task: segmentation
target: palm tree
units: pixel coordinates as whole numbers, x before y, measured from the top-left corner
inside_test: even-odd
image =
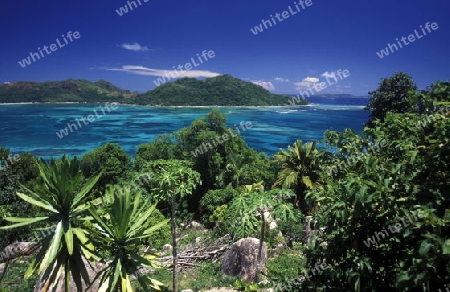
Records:
[[[229,186],[236,188],[240,186],[242,176],[248,171],[249,166],[245,158],[241,155],[231,155],[228,160],[228,162],[225,167],[217,177],[221,187],[225,187]],[[230,181],[227,186],[225,186],[227,181]]]
[[[142,240],[152,236],[153,232],[167,224],[169,220],[165,220],[155,225],[151,226],[148,220],[152,213],[156,209],[156,204],[151,204],[149,200],[141,201],[141,191],[133,192],[130,186],[118,187],[111,186],[106,191],[105,197],[108,198],[114,197],[112,204],[106,207],[106,213],[104,213],[94,206],[88,210],[94,219],[93,225],[96,227],[94,242],[100,249],[109,251],[113,258],[111,262],[102,273],[99,291],[102,292],[111,291],[132,292],[131,282],[131,278],[134,274],[144,291],[150,291],[150,287],[159,290],[162,283],[154,279],[144,276],[139,273],[139,266],[156,267],[155,254],[139,255],[139,247]]]
[[[93,246],[89,241],[87,237],[88,232],[85,228],[82,220],[85,216],[89,207],[89,198],[88,194],[100,177],[101,173],[89,179],[83,184],[84,177],[79,167],[79,162],[75,156],[71,161],[64,155],[61,160],[52,160],[48,166],[45,162],[38,162],[39,173],[43,181],[42,185],[36,185],[34,191],[22,186],[26,193],[16,193],[20,198],[33,205],[45,210],[49,215],[41,217],[29,218],[20,218],[8,217],[4,219],[15,224],[0,228],[4,230],[39,222],[54,226],[54,231],[42,238],[39,243],[41,248],[25,275],[26,279],[37,270],[38,274],[45,272],[46,281],[44,292],[52,287],[55,289],[62,271],[65,272],[64,286],[65,291],[69,291],[70,277],[71,276],[78,290],[82,291],[82,279],[87,286],[89,278],[83,259],[92,257]]]
[[[294,201],[294,206],[299,206],[302,212],[306,215],[309,213],[310,209],[305,200],[305,193],[307,189],[313,189],[319,178],[318,172],[321,159],[321,153],[317,150],[315,141],[303,144],[301,140],[297,140],[292,147],[288,145],[288,151],[280,149],[278,153],[273,156],[274,163],[281,167],[281,171],[279,172],[275,183],[273,187],[292,188],[297,195]]]

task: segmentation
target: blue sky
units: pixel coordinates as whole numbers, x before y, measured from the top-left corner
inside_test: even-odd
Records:
[[[155,88],[155,80],[169,70],[192,61],[199,63],[197,55],[205,51],[214,51],[214,57],[178,75],[202,78],[223,74],[230,74],[241,79],[254,82],[276,93],[296,93],[318,82],[326,81],[325,76],[334,77],[339,69],[349,71],[350,75],[323,89],[320,93],[350,93],[356,95],[366,95],[368,91],[376,88],[381,78],[388,77],[398,71],[404,71],[412,76],[421,89],[437,80],[448,81],[450,76],[450,16],[450,1],[436,0],[428,3],[415,0],[387,1],[328,1],[310,0],[309,6],[293,0],[264,1],[244,0],[215,1],[139,0],[133,10],[124,0],[102,1],[3,1],[0,11],[0,82],[63,80],[69,78],[81,78],[93,81],[104,79],[122,88],[141,92]],[[381,58],[377,54],[389,44],[397,44],[396,40],[414,34],[415,29],[421,37]],[[42,52],[44,56],[23,67],[18,63],[45,46],[56,43],[57,38],[63,46],[53,47],[54,51]],[[262,20],[270,21],[272,15],[275,21],[255,35],[251,30],[262,24]],[[427,23],[436,22],[439,28],[424,35],[421,29]],[[67,39],[68,31],[79,31],[79,39]],[[126,6],[129,11],[121,16],[115,11]],[[284,17],[274,15],[287,10]]]

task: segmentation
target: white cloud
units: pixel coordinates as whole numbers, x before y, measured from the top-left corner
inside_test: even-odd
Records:
[[[308,77],[302,80],[305,82],[308,82],[315,83],[319,82],[319,79],[315,77]]]
[[[297,82],[293,84],[296,85],[296,90],[306,90],[313,86],[314,86],[314,84],[319,82],[319,79],[315,77],[305,77],[301,82]]]
[[[141,46],[141,45],[137,43],[127,44],[129,43],[125,43],[119,46],[123,48],[124,49],[134,51],[148,51],[149,49],[145,46]]]
[[[290,80],[286,78],[286,79],[279,77],[277,77],[273,79],[277,82],[290,82]]]
[[[252,83],[260,86],[266,89],[267,90],[275,90],[275,88],[272,82],[267,82],[259,80],[255,80],[250,82],[252,82]]]
[[[207,78],[211,77],[215,77],[221,75],[221,74],[215,72],[198,70],[193,70],[183,71],[177,70],[155,69],[149,68],[142,66],[130,65],[126,65],[121,68],[111,68],[106,70],[115,71],[119,71],[137,75],[152,76],[162,77],[164,76],[172,78],[177,78],[190,77],[194,78],[203,77]]]
[[[320,76],[326,78],[331,78],[335,79],[336,77],[334,76],[336,76],[334,71],[330,72],[326,71]]]

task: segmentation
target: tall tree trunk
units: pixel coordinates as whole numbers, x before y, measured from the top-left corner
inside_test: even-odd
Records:
[[[254,282],[256,283],[259,282],[259,274],[261,269],[262,251],[264,238],[265,234],[266,222],[264,215],[264,210],[260,210],[261,214],[262,221],[260,237],[260,241],[257,258],[257,264],[256,269],[255,278]]]
[[[305,234],[304,239],[306,244],[308,244],[310,243],[311,235],[311,227],[310,223],[312,220],[312,216],[307,216],[305,217],[304,226],[304,232]]]
[[[172,196],[172,201],[171,222],[172,240],[172,244],[173,250],[172,248],[173,262],[173,291],[176,292],[178,291],[178,277],[176,268],[177,266],[177,253],[176,232],[176,217],[175,213],[176,207],[176,196],[174,193]]]
[[[309,215],[310,211],[309,207],[306,201],[305,194],[306,190],[306,186],[303,183],[301,179],[299,179],[297,183],[296,202],[295,200],[294,206],[295,206],[299,207],[301,212],[306,216]]]

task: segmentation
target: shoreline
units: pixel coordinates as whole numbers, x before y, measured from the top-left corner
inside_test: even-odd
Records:
[[[285,108],[287,107],[292,108],[306,106],[312,106],[312,104],[300,105],[276,105],[278,106],[273,105],[255,106],[251,105],[245,106],[219,106],[215,105],[203,106],[172,106],[150,105],[145,105],[129,104],[117,102],[119,105],[126,106],[148,107],[167,108],[257,108],[270,107]],[[0,103],[0,106],[5,105],[55,105],[74,104],[78,104],[82,105],[83,104],[87,105],[92,104],[102,104],[105,102],[19,102],[17,103]]]

